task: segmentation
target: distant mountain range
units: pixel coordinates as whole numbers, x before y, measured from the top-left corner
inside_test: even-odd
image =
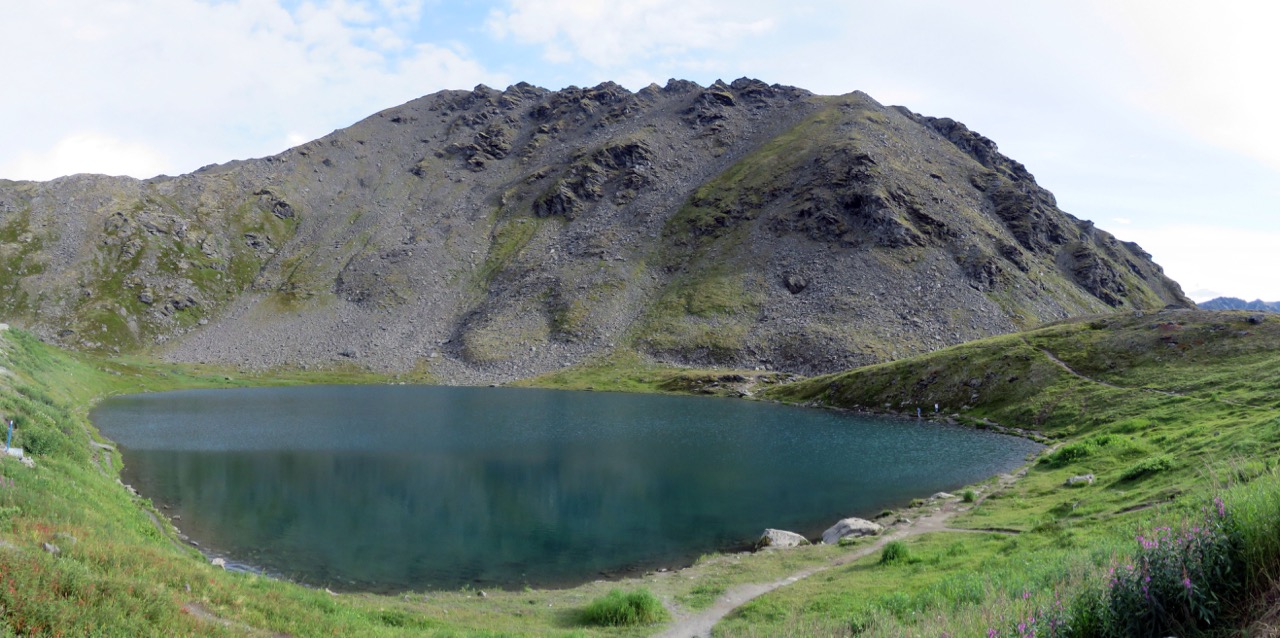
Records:
[[[1218,297],[1211,300],[1197,304],[1201,309],[1218,310],[1248,310],[1272,312],[1280,312],[1280,301],[1272,302],[1267,302],[1259,300],[1247,301],[1239,298],[1229,297]]]

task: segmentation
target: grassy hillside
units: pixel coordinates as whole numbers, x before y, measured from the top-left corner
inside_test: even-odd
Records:
[[[723,635],[902,635],[902,631],[933,636],[947,627],[955,635],[1013,635],[1015,626],[1037,616],[1043,620],[1038,635],[1092,635],[1099,625],[1084,620],[1116,605],[1112,569],[1134,564],[1160,529],[1209,529],[1202,513],[1214,510],[1214,494],[1227,499],[1230,543],[1243,544],[1249,525],[1266,527],[1272,539],[1280,526],[1280,480],[1276,473],[1280,430],[1280,318],[1240,313],[1168,311],[1117,315],[1069,322],[1026,333],[979,341],[909,360],[807,380],[770,390],[765,395],[780,400],[849,408],[914,412],[917,405],[931,412],[935,403],[958,421],[981,427],[1009,426],[1035,430],[1055,444],[1015,486],[982,502],[952,521],[954,527],[1016,532],[1000,536],[934,534],[911,546],[918,560],[910,566],[876,565],[873,561],[755,600],[722,626]],[[1279,573],[1273,548],[1248,564],[1233,565],[1240,589],[1224,592],[1212,613],[1214,625],[1197,627],[1195,619],[1184,619],[1180,634],[1243,625],[1266,608],[1256,597]],[[1077,628],[1049,633],[1045,617]],[[1070,488],[1068,478],[1092,473],[1094,481]]]
[[[1125,565],[1150,566],[1158,582],[1196,578],[1181,599],[1221,628],[1245,627],[1266,610],[1262,601],[1280,560],[1280,479],[1275,468],[1280,435],[1280,317],[1189,311],[1102,316],[967,344],[904,361],[785,384],[779,378],[745,373],[662,369],[623,354],[534,382],[541,385],[660,391],[749,391],[781,401],[913,413],[917,406],[972,426],[1032,429],[1054,446],[1018,480],[999,490],[994,480],[973,487],[949,527],[973,530],[927,533],[757,598],[719,624],[716,635],[1011,635],[1034,617],[1040,626],[1016,635],[1096,635],[1125,610],[1128,583]],[[775,581],[800,569],[829,564],[859,547],[820,547],[750,555],[707,556],[690,569],[564,590],[413,592],[392,596],[330,593],[261,577],[222,571],[181,542],[161,514],[117,484],[120,456],[96,436],[86,412],[96,398],[119,392],[269,383],[376,382],[385,379],[361,373],[277,372],[247,379],[219,369],[163,366],[142,360],[93,358],[55,349],[18,330],[0,331],[0,411],[17,419],[20,444],[34,454],[35,468],[0,458],[0,635],[521,635],[642,636],[656,627],[598,627],[585,621],[583,611],[613,588],[650,590],[676,615],[706,608],[735,585]],[[1215,581],[1168,557],[1183,541],[1165,537],[1194,528],[1203,564],[1223,568],[1230,578]],[[885,518],[916,518],[936,505],[918,502]],[[1066,478],[1093,473],[1094,483],[1067,488]],[[1191,635],[1199,616],[1186,616],[1177,635]],[[1134,540],[1164,539],[1155,550]]]

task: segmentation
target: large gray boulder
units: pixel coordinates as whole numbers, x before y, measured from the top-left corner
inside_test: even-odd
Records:
[[[808,540],[799,534],[789,531],[773,529],[766,529],[756,545],[756,549],[773,548],[789,548],[812,544]]]
[[[850,517],[839,521],[823,533],[822,540],[823,544],[836,544],[843,538],[852,536],[854,537],[874,535],[879,534],[883,528],[879,524],[856,517]]]

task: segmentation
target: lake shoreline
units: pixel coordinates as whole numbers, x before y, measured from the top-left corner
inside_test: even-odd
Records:
[[[525,580],[501,581],[474,579],[460,586],[510,591],[529,586],[551,590],[570,590],[596,581],[620,582],[662,570],[677,571],[690,567],[709,551],[713,554],[741,554],[753,547],[753,539],[743,540],[706,549],[683,552],[687,558],[677,559],[657,558],[641,561],[629,567],[607,569],[590,576],[571,578],[558,582],[540,582]],[[233,566],[234,571],[246,571],[312,588],[350,593],[387,594],[421,591],[451,591],[454,586],[434,587],[383,585],[377,582],[343,582],[339,580],[319,581],[285,573],[284,569],[246,559],[250,557],[234,549],[228,550],[187,537],[172,517],[162,512],[180,540],[198,550],[207,561],[221,560]],[[971,432],[976,431],[1007,436],[1017,436],[1038,443],[1023,431],[1011,432],[994,423],[978,428],[960,423],[951,418],[916,418],[897,413],[885,413],[817,405],[788,406],[771,400],[752,400],[761,404],[773,404],[785,407],[801,407],[818,408],[817,412],[846,414],[851,416],[890,420],[906,425],[924,425]],[[883,509],[897,509],[936,490],[931,490],[902,497],[871,508],[843,508],[839,517],[858,516],[873,518],[875,513]],[[810,525],[789,526],[807,536],[814,536],[837,519],[834,515],[830,520]],[[940,490],[955,489],[975,482],[950,484]],[[165,499],[149,495],[165,509]],[[767,527],[788,527],[780,524],[765,523],[760,529]],[[1038,454],[1040,450],[1035,448],[1027,454]],[[992,475],[987,475],[976,482],[988,480]]]

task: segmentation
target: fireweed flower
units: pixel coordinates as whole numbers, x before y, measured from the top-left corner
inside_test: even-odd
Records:
[[[1239,587],[1239,576],[1231,571],[1235,553],[1233,537],[1229,534],[1230,520],[1225,502],[1219,497],[1201,509],[1200,520],[1184,522],[1177,526],[1158,526],[1133,537],[1138,547],[1131,559],[1123,563],[1116,561],[1108,571],[1105,594],[1113,631],[1121,635],[1164,636],[1189,627],[1207,627],[1214,622],[1221,609],[1220,600],[1226,599]]]

